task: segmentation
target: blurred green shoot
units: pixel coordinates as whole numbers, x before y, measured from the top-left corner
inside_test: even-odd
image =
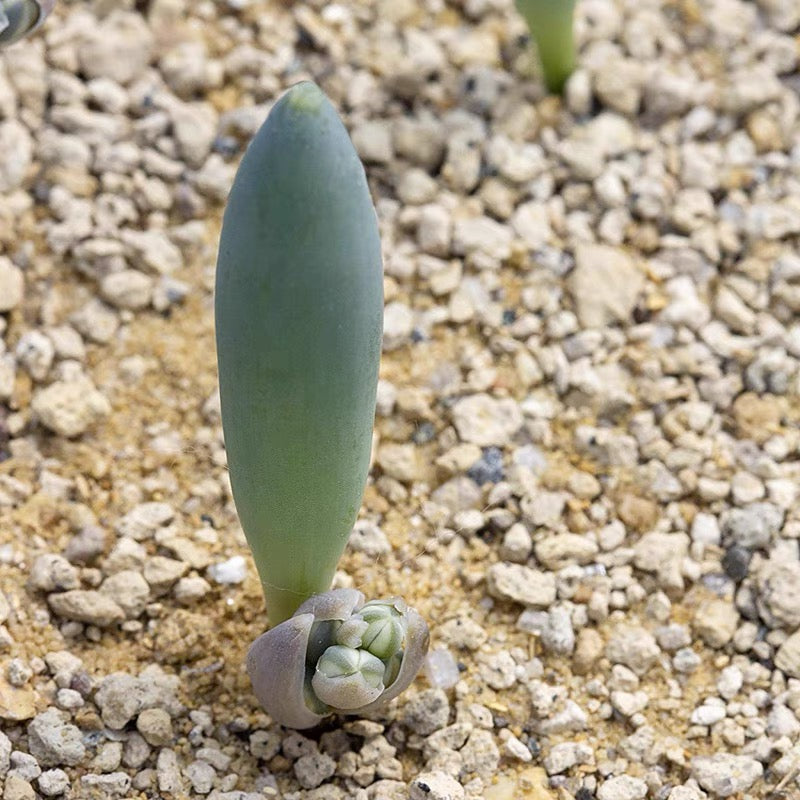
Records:
[[[544,81],[550,93],[559,94],[563,91],[566,81],[575,69],[576,57],[573,25],[576,0],[516,0],[518,10],[526,20],[537,49],[543,72]]]

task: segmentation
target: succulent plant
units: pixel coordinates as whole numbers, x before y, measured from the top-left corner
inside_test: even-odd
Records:
[[[428,646],[428,629],[421,617],[398,598],[365,603],[363,593],[353,589],[336,589],[313,597],[300,606],[294,615],[258,638],[249,649],[247,667],[256,696],[274,719],[287,727],[306,728],[316,725],[331,713],[350,714],[366,713],[394,698],[410,684],[422,664]]]
[[[305,728],[336,710],[352,714],[394,696],[412,681],[427,647],[427,627],[401,600],[365,604],[360,592],[328,592],[359,509],[369,467],[383,319],[382,265],[377,220],[363,168],[345,128],[329,101],[317,86],[308,82],[295,85],[276,103],[241,162],[225,211],[218,258],[215,309],[222,420],[233,494],[240,520],[260,574],[269,620],[275,627],[252,644],[247,664],[257,696],[280,723]]]
[[[0,47],[4,47],[14,43],[38,28],[53,9],[56,0],[0,0]]]
[[[553,93],[561,93],[568,78],[574,70],[576,58],[573,28],[573,22],[576,0],[516,0],[517,7],[521,15],[525,18],[536,45],[543,72],[544,80],[549,91]]]

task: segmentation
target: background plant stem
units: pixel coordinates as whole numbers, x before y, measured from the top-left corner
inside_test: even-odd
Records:
[[[576,58],[573,24],[574,18],[575,0],[517,0],[518,9],[527,21],[531,34],[536,44],[546,86],[551,93],[561,93],[567,80],[575,68]]]

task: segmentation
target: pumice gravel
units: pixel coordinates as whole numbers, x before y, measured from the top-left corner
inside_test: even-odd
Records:
[[[150,3],[59,3],[39,30],[0,52],[0,793],[9,800],[78,797],[328,800],[416,798],[696,800],[790,798],[800,794],[800,503],[800,107],[797,90],[800,9],[794,0],[668,4],[581,0],[575,6],[576,67],[558,99],[539,80],[525,22],[509,0],[267,4],[154,0]],[[259,706],[245,670],[247,646],[265,630],[262,589],[234,510],[221,428],[212,321],[214,270],[222,209],[244,149],[286,88],[314,80],[339,111],[365,167],[383,246],[385,323],[371,466],[357,527],[332,584],[374,598],[403,597],[431,626],[429,660],[408,690],[381,709],[294,732],[279,725]]]

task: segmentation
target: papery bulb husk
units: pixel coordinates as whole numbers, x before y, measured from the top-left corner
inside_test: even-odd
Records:
[[[314,616],[310,614],[302,614],[290,618],[256,639],[249,649],[247,660],[247,670],[256,696],[263,707],[276,722],[289,728],[304,729],[317,726],[326,716],[313,712],[308,706],[305,699],[306,671],[305,666],[305,653]]]

